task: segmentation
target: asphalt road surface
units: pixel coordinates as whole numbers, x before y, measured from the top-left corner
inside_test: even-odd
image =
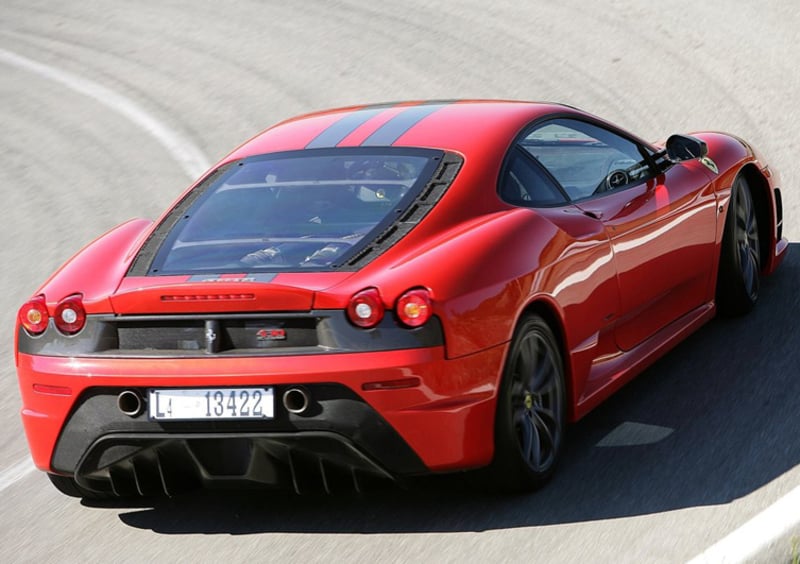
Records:
[[[734,132],[750,140],[782,174],[788,237],[800,242],[800,140],[800,6],[792,0],[762,3],[723,0],[654,2],[573,0],[516,2],[510,0],[233,2],[191,0],[84,1],[0,0],[0,190],[2,210],[0,321],[0,556],[3,561],[392,562],[684,562],[703,552],[800,486],[800,350],[798,346],[800,246],[795,242],[780,273],[765,283],[759,308],[745,319],[713,321],[574,428],[561,470],[544,491],[522,497],[486,497],[455,480],[423,482],[410,492],[387,490],[363,497],[301,498],[279,495],[214,494],[133,505],[90,506],[56,493],[43,474],[29,470],[13,358],[13,319],[18,307],[63,260],[103,231],[131,217],[155,217],[204,166],[268,125],[295,114],[345,104],[406,99],[481,97],[563,101],[601,115],[653,140],[702,128]],[[767,560],[788,561],[792,545],[786,536],[775,540]]]

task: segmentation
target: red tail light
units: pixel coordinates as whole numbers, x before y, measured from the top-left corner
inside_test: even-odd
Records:
[[[19,321],[28,333],[35,335],[43,333],[47,328],[49,320],[49,315],[46,304],[45,298],[42,294],[33,298],[22,306],[18,314]]]
[[[432,305],[430,295],[427,289],[414,289],[406,292],[397,300],[396,309],[397,315],[401,322],[410,327],[419,327],[425,324],[429,320],[432,315]]]
[[[348,317],[353,324],[363,328],[370,328],[375,326],[382,320],[385,309],[379,293],[376,288],[369,288],[355,294],[351,299],[347,309],[347,313]]]
[[[54,321],[57,328],[64,334],[71,335],[79,332],[85,324],[86,316],[80,295],[76,294],[63,299],[56,307],[54,314]]]

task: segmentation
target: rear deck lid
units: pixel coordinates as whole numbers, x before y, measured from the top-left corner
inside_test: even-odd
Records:
[[[117,315],[144,315],[182,313],[273,312],[304,312],[312,309],[315,292],[331,286],[353,274],[342,272],[338,273],[320,273],[308,276],[302,286],[292,283],[281,283],[279,275],[272,273],[238,273],[167,276],[126,277],[117,291],[111,298],[113,310]]]
[[[313,149],[251,157],[225,165],[196,187],[166,215],[137,254],[128,273],[128,277],[156,277],[191,276],[190,283],[203,281],[205,277],[245,272],[263,275],[293,272],[320,273],[359,269],[379,255],[417,224],[443,193],[460,165],[460,158],[437,150],[384,147]],[[296,297],[303,292],[286,290],[284,295]],[[442,168],[450,172],[442,177]]]

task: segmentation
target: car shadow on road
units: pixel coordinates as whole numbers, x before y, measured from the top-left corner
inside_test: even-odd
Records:
[[[261,492],[203,492],[170,499],[130,505],[110,505],[126,525],[165,534],[250,534],[267,532],[338,533],[462,532],[581,522],[649,514],[700,506],[728,503],[749,494],[800,464],[800,436],[797,432],[797,404],[800,394],[798,330],[800,323],[800,293],[796,292],[800,273],[800,244],[792,244],[788,258],[776,275],[764,281],[759,306],[746,318],[714,320],[571,429],[564,458],[553,481],[534,494],[515,496],[490,495],[472,487],[472,481],[460,476],[438,477],[416,482],[408,489],[388,488],[360,495],[326,496],[299,496]],[[653,441],[610,441],[624,426],[658,430]]]

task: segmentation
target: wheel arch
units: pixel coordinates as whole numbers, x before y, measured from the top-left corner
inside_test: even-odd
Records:
[[[566,338],[566,332],[562,317],[556,305],[542,297],[538,297],[526,305],[521,312],[515,324],[515,330],[526,315],[533,314],[540,316],[550,328],[555,336],[561,357],[567,401],[567,421],[575,421],[575,410],[574,385],[572,375],[572,368]]]
[[[760,253],[763,258],[760,267],[762,274],[769,270],[769,262],[773,254],[772,250],[775,236],[773,226],[777,224],[770,196],[770,184],[754,163],[747,163],[739,172],[746,180],[750,188],[757,215]]]

